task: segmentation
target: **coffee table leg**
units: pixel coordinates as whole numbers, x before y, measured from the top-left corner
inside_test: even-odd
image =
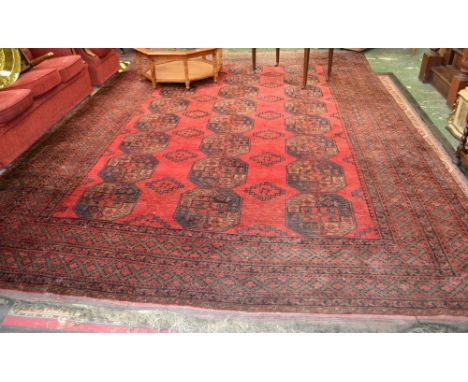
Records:
[[[184,61],[184,71],[185,83],[186,89],[189,89],[190,87],[190,83],[188,71],[188,61],[186,58]]]
[[[252,48],[252,64],[253,72],[255,72],[256,68],[256,48]]]
[[[276,66],[279,66],[280,56],[280,48],[276,48]]]
[[[156,65],[154,59],[151,59],[151,79],[153,87],[154,88],[156,88],[157,84],[156,77]]]
[[[310,54],[310,48],[304,48],[304,54],[303,73],[303,88],[305,89],[307,85],[308,73],[309,62]]]
[[[135,58],[136,68],[137,74],[141,75],[141,57],[139,52],[136,52]]]
[[[213,71],[213,79],[216,84],[218,77],[218,55],[217,51],[215,51],[212,53]]]

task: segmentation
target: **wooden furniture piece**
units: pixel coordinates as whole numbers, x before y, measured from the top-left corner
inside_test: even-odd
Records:
[[[421,64],[419,79],[423,82],[429,82],[446,98],[449,105],[453,105],[456,101],[458,92],[468,85],[468,48],[431,48],[425,52]]]
[[[449,116],[448,122],[447,129],[456,139],[460,139],[463,134],[465,125],[465,121],[468,115],[468,86],[461,90],[458,94],[457,100],[454,106],[452,111]]]
[[[460,143],[456,151],[457,165],[459,165],[463,163],[464,165],[468,165],[468,149],[467,145],[468,135],[468,116],[467,114],[466,122],[463,134],[461,138]]]
[[[217,81],[219,71],[222,66],[222,48],[176,49],[139,48],[134,48],[136,55],[135,57],[137,73],[151,81],[155,88],[158,82],[163,83],[185,83],[186,88],[189,89],[191,81],[194,81],[213,77],[214,81]],[[211,56],[211,61],[206,57]]]
[[[310,48],[304,48],[303,74],[303,88],[307,87],[307,82],[309,62],[310,56]],[[334,48],[328,48],[328,63],[327,76],[327,80],[330,80],[332,71]],[[252,64],[254,73],[256,69],[256,48],[252,48]],[[280,48],[276,48],[276,66],[278,66],[280,57]]]

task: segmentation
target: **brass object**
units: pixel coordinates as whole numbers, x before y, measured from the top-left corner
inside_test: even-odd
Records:
[[[0,89],[6,87],[15,82],[18,78],[20,74],[21,70],[21,57],[20,52],[18,48],[0,48]]]
[[[468,86],[459,92],[457,100],[451,113],[448,120],[448,124],[447,128],[454,137],[458,139],[462,137],[464,130],[465,126],[465,122],[468,114]]]

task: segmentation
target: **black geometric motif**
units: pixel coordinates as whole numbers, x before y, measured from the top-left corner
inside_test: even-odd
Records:
[[[186,160],[191,159],[196,157],[196,154],[184,149],[177,149],[179,150],[172,151],[165,154],[164,153],[164,157],[174,162],[181,162]]]
[[[166,177],[146,183],[146,186],[158,193],[163,194],[168,193],[177,189],[183,188],[184,186],[183,184],[174,179],[170,177]]]
[[[273,153],[267,152],[265,152],[251,157],[250,159],[259,164],[263,166],[269,167],[280,162],[286,160],[281,156],[277,155]]]
[[[282,195],[287,191],[269,182],[263,182],[252,186],[244,190],[245,192],[259,200],[264,201],[268,201],[276,198]]]

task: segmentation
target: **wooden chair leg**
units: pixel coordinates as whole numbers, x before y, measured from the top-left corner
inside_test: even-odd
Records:
[[[303,73],[303,89],[305,89],[307,85],[308,73],[309,62],[310,54],[310,48],[304,48],[304,54]]]
[[[256,48],[252,48],[252,67],[254,73],[256,69]]]
[[[329,48],[328,51],[328,67],[327,76],[327,80],[330,80],[332,72],[333,57],[334,49],[335,48]]]
[[[280,54],[280,48],[276,48],[276,66],[279,66]]]

